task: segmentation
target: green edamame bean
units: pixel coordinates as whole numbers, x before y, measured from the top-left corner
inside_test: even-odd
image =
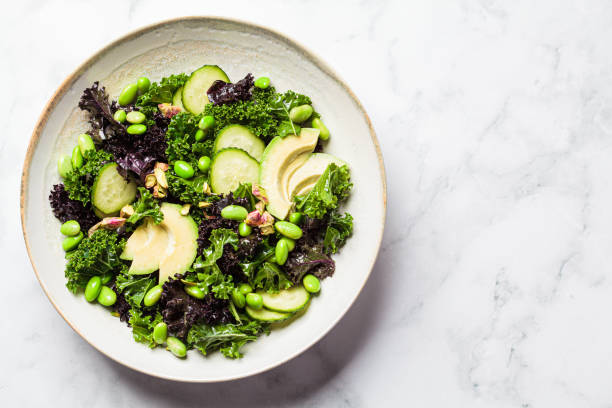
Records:
[[[203,156],[201,157],[200,157],[197,164],[200,171],[205,172],[209,170],[211,162],[211,159],[207,156]]]
[[[228,205],[221,210],[221,216],[224,218],[233,220],[240,221],[244,220],[248,215],[248,211],[244,207],[237,205]]]
[[[70,220],[68,221],[67,221],[61,226],[60,231],[63,235],[69,236],[73,236],[77,235],[80,231],[80,224],[75,220]]]
[[[140,135],[145,133],[147,129],[146,125],[142,124],[133,124],[129,126],[128,126],[126,130],[128,134],[135,135]]]
[[[93,150],[95,150],[95,146],[93,140],[88,134],[84,133],[78,136],[78,145],[81,153],[84,157],[86,151]]]
[[[270,78],[261,76],[263,77],[261,77],[257,78],[254,82],[254,86],[261,89],[265,89],[269,87],[270,83]]]
[[[140,77],[137,81],[137,86],[138,90],[140,93],[144,93],[147,92],[150,86],[150,80],[146,77]]]
[[[198,129],[195,134],[195,141],[198,142],[204,139],[205,135],[204,131],[202,129]]]
[[[112,289],[107,286],[102,286],[99,294],[97,298],[98,303],[102,305],[107,307],[111,306],[115,303],[117,299],[117,295],[116,294]]]
[[[214,126],[215,122],[215,120],[213,116],[208,115],[203,117],[201,117],[203,118],[199,121],[198,126],[201,130],[206,131]]]
[[[303,233],[300,227],[292,223],[285,221],[277,221],[274,225],[277,232],[278,232],[282,235],[295,240],[302,238]]]
[[[311,274],[307,274],[303,279],[303,285],[306,290],[311,293],[315,293],[319,292],[320,288],[320,282],[318,278]]]
[[[246,304],[250,307],[254,309],[261,309],[263,305],[263,300],[262,296],[256,293],[250,293],[246,295]]]
[[[296,212],[289,214],[289,222],[293,223],[294,224],[299,225],[301,224],[303,220],[303,216],[302,213]]]
[[[84,236],[82,232],[79,232],[78,235],[73,236],[65,238],[62,243],[62,248],[67,252],[72,250],[76,248],[82,240]]]
[[[71,156],[67,155],[62,155],[58,160],[58,171],[59,175],[63,178],[66,178],[68,174],[72,171]]]
[[[148,290],[144,297],[143,302],[145,306],[149,307],[154,305],[160,300],[162,293],[163,290],[161,285],[157,285]]]
[[[185,292],[189,295],[197,299],[203,299],[205,296],[204,292],[197,286],[195,285],[186,285],[184,288]]]
[[[113,276],[113,274],[109,272],[110,273],[105,273],[105,274],[101,276],[101,283],[104,285],[111,281]]]
[[[97,299],[101,291],[102,285],[100,276],[93,276],[88,282],[85,288],[84,293],[85,298],[88,302],[92,302]]]
[[[83,165],[84,161],[83,156],[81,153],[79,146],[75,146],[72,152],[71,159],[71,164],[73,169],[75,169],[79,168]]]
[[[285,241],[289,252],[293,251],[293,250],[295,247],[295,241],[292,239],[286,237],[282,237],[279,241]]]
[[[145,121],[146,120],[146,116],[141,112],[137,111],[132,111],[128,113],[127,112],[126,119],[129,123],[135,124],[139,124]]]
[[[163,322],[159,322],[154,328],[153,331],[153,337],[154,341],[158,344],[162,344],[166,341],[167,337],[167,324]]]
[[[241,222],[238,229],[239,233],[240,236],[245,237],[251,234],[252,232],[252,227],[249,225],[243,222]]]
[[[320,140],[328,140],[330,136],[330,132],[328,129],[321,120],[320,118],[316,118],[312,120],[312,127],[317,129],[320,131],[319,136]]]
[[[195,172],[193,168],[190,164],[185,161],[180,160],[175,162],[174,166],[174,170],[177,175],[182,178],[187,179],[192,178]]]
[[[187,350],[185,345],[182,341],[175,337],[169,337],[165,340],[167,345],[166,349],[171,352],[177,357],[182,358],[186,356],[186,352]]]
[[[313,114],[313,109],[311,105],[305,104],[292,108],[289,113],[290,120],[296,123],[301,123],[307,120]]]
[[[231,292],[232,301],[236,307],[240,308],[244,308],[244,307],[246,303],[245,295],[242,294],[238,288],[236,288]]]
[[[113,117],[117,122],[122,123],[126,120],[126,112],[123,110],[118,110],[114,113]]]
[[[118,98],[119,105],[124,106],[128,105],[135,101],[138,91],[138,83],[133,83],[126,86],[121,92]]]
[[[275,250],[275,254],[276,260],[278,265],[283,265],[286,261],[288,257],[288,251],[289,253],[287,242],[282,240],[279,240],[276,245]]]
[[[240,293],[245,296],[253,291],[253,288],[248,284],[244,283],[240,285],[238,289],[239,289]]]

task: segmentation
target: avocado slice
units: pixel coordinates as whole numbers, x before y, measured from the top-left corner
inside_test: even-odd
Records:
[[[314,153],[309,155],[309,156],[305,163],[296,170],[290,178],[287,184],[287,195],[290,200],[293,196],[305,194],[311,190],[317,182],[320,177],[331,163],[334,163],[340,166],[346,165],[346,162],[332,155],[324,153]]]
[[[307,152],[299,155],[290,163],[284,171],[280,181],[285,198],[289,201],[291,201],[291,195],[289,195],[287,190],[289,181],[293,175],[308,159],[311,153]]]
[[[169,240],[168,233],[162,225],[157,225],[148,219],[140,228],[144,228],[146,232],[146,241],[144,241],[142,246],[134,250],[133,255],[133,259],[128,273],[136,275],[151,273],[159,269],[161,260],[166,256]]]
[[[304,153],[313,151],[316,145],[320,130],[311,128],[302,128],[299,136],[295,135],[287,136],[283,138],[279,136],[275,137],[268,145],[264,151],[260,167],[259,181],[267,194],[269,202],[266,209],[274,216],[279,219],[284,220],[292,206],[292,202],[286,197],[282,183],[283,175],[285,171],[298,156]]]
[[[190,268],[196,257],[197,251],[198,227],[190,215],[180,215],[181,205],[176,204],[162,203],[161,210],[165,218],[161,224],[168,232],[168,241],[167,250],[164,257],[160,260],[159,267],[159,284],[164,283],[169,277],[173,277],[177,274],[182,274]]]
[[[143,224],[134,231],[127,241],[124,249],[120,257],[121,259],[126,260],[133,260],[135,252],[139,250],[145,246],[148,240],[148,235],[146,227],[146,224]]]

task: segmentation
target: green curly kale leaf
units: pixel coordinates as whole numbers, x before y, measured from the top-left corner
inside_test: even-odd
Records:
[[[343,217],[334,212],[331,216],[325,233],[323,245],[326,253],[335,253],[343,246],[345,242],[352,233],[353,229],[353,218],[349,213],[345,213]]]
[[[153,338],[153,330],[156,325],[163,321],[162,316],[158,311],[153,318],[147,315],[143,315],[141,311],[134,309],[130,309],[130,318],[129,322],[132,327],[134,340],[138,342],[146,344],[151,348],[155,348],[157,345]]]
[[[192,267],[198,272],[197,275],[199,282],[198,286],[206,293],[213,292],[218,299],[228,299],[231,292],[234,288],[234,285],[232,276],[223,274],[216,262],[223,256],[224,245],[231,245],[236,251],[238,248],[239,237],[234,231],[224,228],[220,228],[212,231],[209,239],[211,243],[209,247],[203,250],[202,256],[198,257]]]
[[[205,355],[216,350],[220,350],[222,354],[226,357],[235,359],[243,356],[240,350],[247,342],[256,340],[258,336],[265,332],[269,332],[267,327],[256,321],[251,321],[242,325],[227,324],[223,325],[210,326],[203,324],[199,324],[192,326],[187,337],[187,341],[189,345],[198,349],[201,353]]]
[[[182,73],[180,74],[172,75],[168,77],[164,77],[159,83],[153,82],[147,91],[137,98],[136,106],[156,106],[161,103],[171,103],[174,94],[178,88],[182,87],[189,77],[187,74]]]
[[[91,192],[94,181],[102,167],[107,163],[113,160],[113,155],[103,150],[90,150],[85,152],[84,159],[84,165],[79,168],[73,169],[64,180],[64,185],[69,194],[69,199],[81,201],[85,205],[89,204],[91,200]]]
[[[125,273],[120,273],[116,279],[116,286],[119,292],[122,293],[129,305],[133,308],[140,308],[145,295],[148,291],[150,289],[157,284],[157,280],[154,274],[150,275],[132,275]]]
[[[350,179],[350,171],[346,165],[339,167],[334,163],[330,163],[311,191],[306,195],[295,197],[296,206],[297,210],[312,218],[323,218],[327,213],[336,209],[341,201],[347,198],[352,186]]]
[[[140,187],[138,189],[141,197],[133,204],[134,212],[126,221],[135,225],[145,217],[150,217],[154,220],[155,224],[161,223],[163,219],[163,215],[160,208],[160,204],[146,188]]]
[[[194,168],[197,168],[197,161],[202,155],[211,156],[214,142],[214,138],[212,132],[208,132],[208,138],[202,141],[195,141],[195,135],[198,129],[198,125],[201,115],[196,116],[186,112],[182,112],[172,117],[166,133],[167,145],[166,154],[171,165],[178,160],[188,161]]]
[[[278,293],[280,290],[287,289],[292,286],[292,284],[283,271],[276,265],[270,262],[265,262],[257,271],[252,283],[254,288],[260,288],[269,293]]]

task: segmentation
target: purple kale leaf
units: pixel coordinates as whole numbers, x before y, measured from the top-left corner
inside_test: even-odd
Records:
[[[284,266],[284,270],[288,277],[295,283],[299,283],[305,274],[310,273],[321,279],[332,276],[335,270],[335,263],[324,251],[323,244],[310,245],[305,243],[299,243],[296,247],[290,254]]]
[[[113,113],[116,109],[116,105],[110,103],[105,88],[99,86],[99,82],[95,81],[91,87],[85,89],[81,97],[78,105],[80,109],[88,111],[90,115],[90,123],[92,127],[91,136],[98,141],[102,140],[111,136],[125,134],[125,127],[113,118]]]
[[[235,83],[229,83],[219,80],[215,81],[207,91],[207,95],[210,102],[214,105],[221,105],[239,101],[244,101],[252,99],[252,91],[254,83],[253,75],[249,73],[241,80]]]
[[[50,205],[54,214],[61,222],[65,222],[69,220],[76,220],[80,225],[82,230],[86,231],[99,221],[95,215],[90,205],[86,206],[80,201],[70,199],[69,194],[65,189],[64,184],[59,183],[53,186],[49,196]]]

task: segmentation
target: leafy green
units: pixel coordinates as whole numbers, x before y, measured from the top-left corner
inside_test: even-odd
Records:
[[[156,106],[161,103],[171,103],[173,95],[177,89],[184,85],[189,76],[183,73],[180,74],[172,75],[168,77],[164,77],[159,83],[153,82],[150,86],[148,91],[138,97],[136,104],[138,106]]]
[[[195,134],[199,128],[197,126],[202,115],[193,115],[187,112],[182,112],[172,117],[166,133],[167,145],[166,153],[169,163],[173,164],[176,160],[181,160],[189,162],[194,168],[197,168],[197,161],[202,155],[211,156],[214,143],[212,131],[208,133],[209,137],[205,140],[196,142],[195,138]]]
[[[332,213],[326,231],[323,242],[326,253],[336,253],[344,244],[347,238],[352,234],[353,228],[353,218],[349,213],[345,213],[343,217],[336,213]]]
[[[201,175],[191,179],[186,179],[182,178],[175,173],[173,169],[171,169],[166,172],[166,176],[169,186],[169,191],[172,196],[184,203],[188,203],[195,205],[202,201],[209,201],[213,198],[203,193],[204,185],[208,180],[205,176]]]
[[[125,240],[119,238],[115,231],[100,229],[95,231],[91,237],[85,238],[71,255],[66,265],[65,276],[67,280],[66,286],[75,294],[79,289],[84,288],[91,277],[96,275],[100,276],[106,273],[115,273],[128,268],[119,258],[125,245]]]
[[[251,183],[247,183],[241,184],[233,191],[233,196],[236,198],[244,198],[248,200],[249,206],[248,210],[250,211],[254,210],[256,204],[258,200],[252,193],[252,187]]]
[[[120,273],[116,279],[116,287],[123,295],[132,308],[140,308],[144,297],[148,290],[157,284],[157,278],[153,275],[132,275],[125,273]]]
[[[90,150],[85,152],[84,159],[84,165],[71,171],[64,180],[65,190],[69,192],[69,199],[81,201],[86,206],[91,200],[91,192],[93,184],[101,168],[108,162],[113,161],[113,156],[109,153],[103,150]]]
[[[257,268],[262,264],[275,253],[275,248],[269,245],[265,239],[262,243],[262,249],[257,256],[253,260],[249,261],[242,262],[238,264],[241,269],[245,275],[250,280],[254,279]]]
[[[223,274],[216,262],[223,256],[224,245],[231,245],[236,251],[239,241],[238,236],[234,231],[223,228],[213,230],[209,238],[211,245],[207,248],[203,250],[202,256],[198,257],[192,267],[198,272],[197,275],[199,282],[198,286],[206,293],[213,292],[218,299],[228,299],[232,290],[234,289],[234,285],[232,276]]]
[[[350,171],[346,165],[339,167],[334,163],[330,163],[311,191],[306,195],[295,197],[296,206],[297,210],[302,212],[312,218],[323,218],[328,212],[336,209],[341,201],[347,197],[352,187],[350,180]]]
[[[260,288],[269,293],[278,293],[280,290],[287,289],[292,286],[292,284],[283,271],[276,265],[270,262],[265,262],[260,266],[254,279],[253,280],[253,288]]]
[[[129,322],[132,327],[134,340],[138,342],[146,344],[151,348],[155,348],[157,345],[153,338],[153,330],[156,325],[163,321],[162,316],[158,311],[153,318],[147,315],[143,316],[142,312],[133,308],[130,311],[130,318]]]
[[[250,321],[246,324],[242,325],[229,324],[210,326],[203,324],[193,325],[188,334],[187,339],[188,344],[198,349],[201,353],[205,355],[216,350],[220,350],[222,354],[226,357],[235,359],[243,356],[240,350],[247,342],[256,340],[259,335],[266,331],[266,327],[256,321]]]
[[[139,186],[140,197],[137,202],[133,204],[134,212],[127,220],[128,223],[136,224],[145,217],[149,216],[154,220],[155,224],[161,223],[163,219],[163,215],[160,209],[159,203],[147,189]]]
[[[272,115],[276,117],[279,122],[277,130],[279,136],[284,137],[291,134],[299,134],[301,127],[293,123],[289,117],[289,113],[292,108],[306,104],[312,104],[311,99],[307,96],[296,93],[290,90],[282,94],[275,94],[270,100],[270,106]]]

